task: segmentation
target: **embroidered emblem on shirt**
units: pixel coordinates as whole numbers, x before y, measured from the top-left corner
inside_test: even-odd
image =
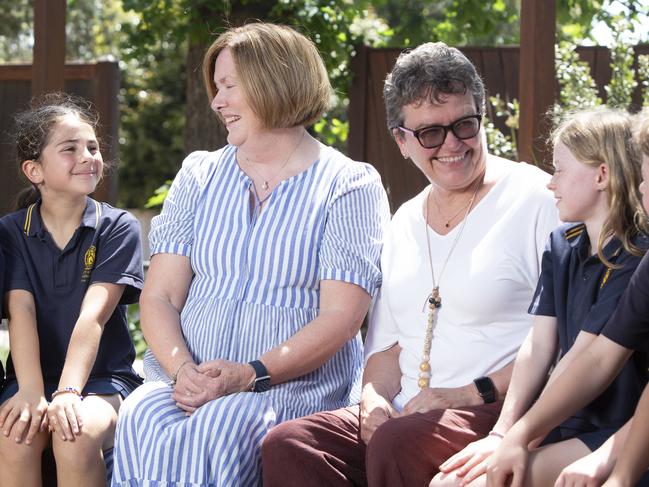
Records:
[[[84,258],[84,269],[82,274],[81,281],[83,282],[87,282],[94,267],[96,256],[96,247],[93,245],[91,245],[86,252]]]

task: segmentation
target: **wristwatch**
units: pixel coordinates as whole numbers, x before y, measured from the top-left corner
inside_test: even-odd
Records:
[[[483,400],[485,404],[494,403],[497,398],[497,392],[494,384],[492,380],[488,376],[484,376],[475,379],[473,381],[476,387],[477,391],[479,395]]]
[[[271,386],[271,378],[266,368],[262,362],[258,360],[255,360],[248,363],[253,367],[256,375],[252,387],[252,392],[264,392],[269,390]]]

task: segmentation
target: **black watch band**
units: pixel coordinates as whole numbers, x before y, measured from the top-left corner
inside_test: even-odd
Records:
[[[266,368],[262,362],[258,360],[255,360],[248,363],[253,367],[256,377],[254,380],[252,388],[252,392],[264,392],[269,390],[271,386],[270,382],[271,378]]]
[[[475,379],[473,381],[476,387],[478,393],[483,400],[485,404],[493,403],[496,402],[497,396],[497,392],[494,384],[491,378],[487,376],[483,376]]]

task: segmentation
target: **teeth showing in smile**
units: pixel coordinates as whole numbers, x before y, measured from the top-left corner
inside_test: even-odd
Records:
[[[464,157],[464,155],[459,155],[461,156],[449,157],[439,157],[436,159],[440,162],[445,163],[450,163],[457,162],[461,161]]]
[[[225,116],[223,117],[225,121],[226,125],[228,125],[239,120],[240,118],[239,116],[233,115],[231,116]]]

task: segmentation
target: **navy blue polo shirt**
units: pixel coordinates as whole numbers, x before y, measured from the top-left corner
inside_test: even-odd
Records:
[[[649,354],[649,252],[643,258],[635,272],[631,278],[629,286],[623,295],[617,308],[602,331],[603,335],[630,350],[638,350]]]
[[[126,305],[137,302],[143,282],[143,277],[139,222],[128,212],[88,199],[81,223],[64,249],[59,249],[44,226],[40,216],[40,202],[6,216],[0,220],[0,241],[6,257],[5,291],[20,289],[33,293],[35,302],[41,366],[47,396],[57,386],[63,367],[69,341],[80,311],[87,288],[94,283],[111,283],[125,286],[120,302],[105,325],[98,349],[98,353],[86,387],[86,392],[104,393],[129,392],[142,381],[132,368],[135,352],[129,333],[126,317]],[[7,384],[16,379],[10,356],[7,362]]]
[[[614,311],[642,258],[626,252],[618,239],[614,238],[604,247],[603,252],[606,258],[620,268],[609,268],[602,263],[597,254],[591,255],[589,238],[584,224],[564,224],[552,233],[543,255],[541,276],[529,312],[533,314],[556,317],[561,357],[574,345],[578,333],[582,330],[596,335],[600,333]],[[620,427],[631,417],[646,382],[646,366],[643,361],[631,360],[625,366],[610,387],[591,403],[561,425],[561,429],[572,430],[577,433]],[[648,237],[638,235],[633,242],[645,250],[649,244]]]

